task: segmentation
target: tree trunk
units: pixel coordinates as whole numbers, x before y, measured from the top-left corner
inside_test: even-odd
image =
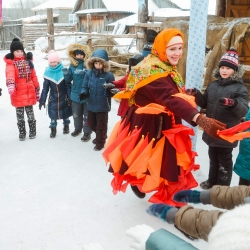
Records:
[[[138,0],[139,9],[138,12],[138,22],[141,23],[147,23],[148,19],[148,0]],[[140,52],[142,52],[143,48],[147,41],[146,32],[147,34],[147,28],[140,27],[138,30],[138,33],[142,33],[140,34],[144,36],[143,37],[142,39],[137,38],[137,43],[136,41],[137,46],[137,50]]]
[[[226,0],[216,0],[216,15],[221,17],[225,17],[226,9]]]

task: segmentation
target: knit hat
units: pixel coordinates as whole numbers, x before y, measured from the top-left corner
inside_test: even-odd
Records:
[[[172,37],[168,43],[167,46],[167,48],[174,45],[179,44],[183,44],[183,40],[181,36],[177,35],[177,36]]]
[[[58,54],[53,50],[50,50],[48,53],[48,61],[49,63],[54,62],[60,62],[60,58]]]
[[[10,52],[13,54],[14,51],[18,50],[22,50],[24,53],[24,48],[22,43],[18,38],[14,38],[12,41],[12,42],[10,46]]]
[[[246,204],[235,208],[222,214],[211,231],[208,237],[209,246],[209,250],[232,250],[230,249],[239,250],[248,250],[250,246],[250,204]]]
[[[238,53],[235,49],[231,48],[230,50],[226,51],[226,53],[221,57],[218,67],[220,68],[221,66],[225,66],[230,68],[234,70],[234,71],[238,71],[238,65],[239,65],[238,61],[238,57],[239,57]]]
[[[82,51],[77,49],[77,50],[74,51],[75,56],[79,54],[83,55],[84,57],[85,55],[86,54]]]

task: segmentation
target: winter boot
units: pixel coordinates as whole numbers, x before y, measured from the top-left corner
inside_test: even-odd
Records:
[[[19,131],[19,139],[20,141],[24,141],[26,138],[26,133],[25,122],[23,121],[19,122],[17,124]]]
[[[56,136],[56,131],[57,133],[56,127],[51,127],[51,131],[50,138],[55,138]]]
[[[32,121],[28,121],[29,125],[29,139],[34,139],[36,136],[36,120],[30,120]]]
[[[141,192],[138,188],[137,186],[132,186],[131,184],[131,188],[134,193],[138,198],[143,199],[146,195],[146,194]]]
[[[83,138],[82,136],[81,141],[86,142],[88,142],[91,138],[91,134],[89,133],[84,133]]]
[[[99,151],[103,149],[104,147],[104,145],[97,145],[94,147],[94,151]]]
[[[92,143],[95,144],[96,144],[97,141],[96,138],[93,140],[92,139]]]
[[[71,134],[71,136],[75,137],[79,135],[81,132],[81,130],[79,130],[75,129]]]
[[[69,132],[69,125],[64,125],[63,130],[63,134],[68,134]]]

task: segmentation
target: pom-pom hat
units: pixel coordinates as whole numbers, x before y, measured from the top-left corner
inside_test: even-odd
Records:
[[[12,41],[11,45],[10,46],[10,52],[13,54],[14,51],[21,50],[24,52],[24,49],[23,44],[18,38],[14,38]]]
[[[218,66],[220,68],[221,66],[225,66],[230,68],[234,70],[234,71],[238,71],[238,64],[239,66],[238,57],[239,57],[238,53],[235,49],[231,49],[227,51],[226,52],[221,58]]]

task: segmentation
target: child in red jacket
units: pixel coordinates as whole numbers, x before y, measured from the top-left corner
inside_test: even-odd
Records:
[[[33,107],[39,99],[39,84],[32,60],[33,55],[30,51],[26,56],[22,42],[17,38],[14,38],[10,46],[10,52],[3,58],[6,63],[6,83],[11,100],[11,104],[16,108],[17,124],[19,131],[19,140],[24,141],[26,137],[26,132],[24,116],[24,111],[25,109],[28,119],[29,129],[29,138],[32,139],[36,137],[36,122],[34,114]]]

